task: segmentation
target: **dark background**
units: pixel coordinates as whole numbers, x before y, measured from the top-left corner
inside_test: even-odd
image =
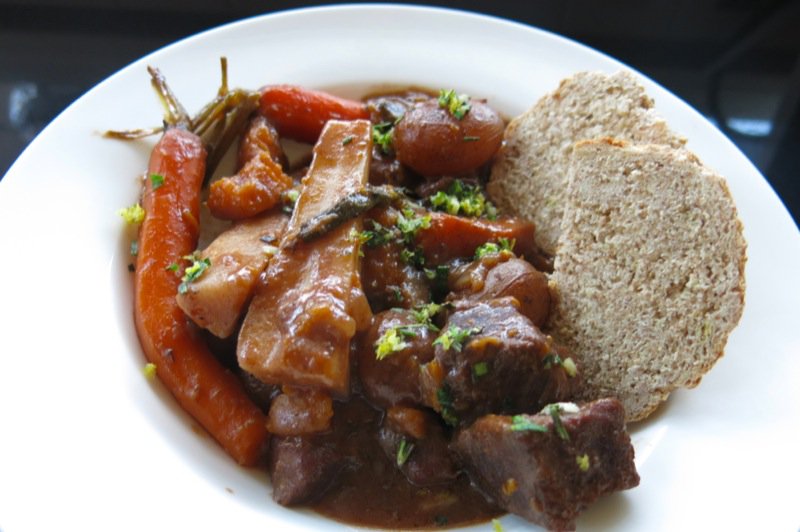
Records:
[[[800,219],[800,13],[800,0],[745,1],[741,0],[605,0],[475,1],[426,3],[505,17],[559,33],[609,54],[648,75],[696,107],[726,133],[760,169],[787,206],[796,221]],[[268,12],[331,2],[219,0],[17,0],[0,0],[0,177],[35,136],[57,114],[96,83],[136,59],[168,43],[223,23]]]

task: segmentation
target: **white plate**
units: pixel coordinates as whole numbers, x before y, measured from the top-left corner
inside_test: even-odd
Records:
[[[519,113],[572,72],[589,69],[612,72],[625,67],[606,56],[549,33],[491,18],[443,10],[390,6],[349,6],[289,12],[251,19],[210,31],[160,50],[113,75],[68,108],[26,150],[0,184],[0,531],[34,530],[334,530],[346,528],[305,511],[287,510],[272,503],[266,477],[240,469],[207,437],[200,437],[163,388],[146,381],[141,372],[144,361],[132,325],[126,238],[116,210],[131,203],[137,195],[136,177],[145,169],[151,142],[125,143],[100,138],[103,129],[148,126],[158,122],[162,112],[149,86],[145,65],[158,65],[188,109],[194,110],[211,97],[218,84],[218,56],[229,57],[231,84],[254,88],[266,83],[285,82],[332,88],[349,95],[379,83],[453,87],[483,98],[508,115]],[[800,525],[800,391],[800,236],[786,211],[757,170],[728,140],[686,104],[650,80],[640,78],[674,129],[690,138],[689,148],[727,177],[742,218],[749,247],[747,303],[743,320],[730,338],[727,353],[696,390],[676,393],[654,419],[632,429],[642,486],[599,502],[578,523],[583,529],[650,530],[726,529],[797,530]],[[522,520],[504,517],[506,531],[527,528]]]

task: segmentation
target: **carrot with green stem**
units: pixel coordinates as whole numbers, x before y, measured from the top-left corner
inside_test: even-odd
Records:
[[[169,89],[159,71],[149,67],[153,85],[164,103],[167,112],[163,134],[151,153],[143,196],[143,206],[146,213],[139,232],[139,245],[135,272],[134,313],[137,332],[146,357],[156,367],[156,374],[177,400],[225,449],[241,465],[257,465],[268,441],[265,416],[249,399],[238,379],[220,364],[199,336],[175,300],[181,282],[189,282],[191,266],[182,280],[175,272],[175,264],[179,264],[195,250],[199,234],[200,191],[205,178],[209,156],[224,150],[255,106],[252,93],[228,90],[223,61],[223,82],[217,97],[194,119],[190,118]],[[141,131],[111,134],[118,138],[135,138],[145,133]]]

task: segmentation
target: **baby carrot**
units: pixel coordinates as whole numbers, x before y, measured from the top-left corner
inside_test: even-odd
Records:
[[[327,121],[332,119],[343,120],[369,119],[369,113],[365,105],[361,102],[345,99],[323,92],[292,85],[270,85],[261,89],[260,104],[260,113],[271,121],[281,136],[308,143],[315,143]]]
[[[198,220],[201,188],[206,171],[206,152],[202,140],[173,121],[167,128],[151,154],[143,197],[143,204],[146,214],[139,231],[139,247],[135,272],[134,311],[135,323],[141,344],[148,360],[155,365],[158,377],[186,411],[192,415],[240,465],[257,465],[268,442],[265,416],[249,399],[237,378],[220,364],[191,326],[189,320],[177,304],[176,296],[181,280],[171,265],[178,264],[195,250],[199,231]],[[151,69],[155,84],[164,92],[169,92],[159,73]],[[170,93],[161,95],[170,99],[172,110],[183,112]]]

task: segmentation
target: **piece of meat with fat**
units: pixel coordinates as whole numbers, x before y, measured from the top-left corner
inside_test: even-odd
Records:
[[[515,413],[536,411],[547,403],[569,399],[576,392],[580,379],[573,359],[565,367],[560,362],[570,357],[518,310],[518,303],[515,298],[507,297],[488,301],[468,302],[456,302],[440,335],[455,339],[460,336],[460,341],[448,346],[442,339],[435,342],[435,359],[422,366],[421,383],[423,402],[439,412],[450,425],[467,424],[472,420],[489,413]]]
[[[520,304],[519,310],[538,327],[542,327],[547,321],[550,312],[551,298],[547,277],[528,262],[515,256],[509,250],[495,253],[491,253],[460,267],[450,273],[448,283],[452,293],[448,296],[448,300],[459,300],[478,301],[510,296],[515,297]]]
[[[428,486],[452,482],[457,477],[459,470],[440,422],[431,412],[409,407],[392,407],[387,411],[381,428],[378,433],[378,440],[386,455],[402,472],[411,483],[417,486]]]
[[[259,274],[264,270],[272,256],[271,252],[284,232],[288,219],[286,215],[278,211],[272,211],[258,217],[240,222],[223,232],[198,255],[201,260],[208,259],[209,265],[204,273],[191,283],[185,283],[186,290],[176,296],[178,305],[195,323],[221,338],[229,337],[234,331],[255,289]]]
[[[437,333],[425,327],[420,327],[411,310],[392,309],[376,315],[369,330],[360,336],[356,345],[356,353],[358,364],[358,373],[364,394],[370,402],[379,407],[386,408],[395,405],[422,405],[420,389],[420,366],[433,358],[434,350],[432,343]],[[407,346],[380,359],[376,355],[376,343],[389,329],[409,326],[411,334],[402,337]]]
[[[634,451],[625,427],[623,406],[617,399],[601,399],[578,407],[572,403],[560,403],[546,407],[543,412],[533,415],[506,416],[490,415],[478,419],[474,424],[458,433],[452,445],[474,483],[499,506],[551,530],[574,530],[576,517],[590,504],[603,495],[637,486],[640,480],[634,463]],[[549,413],[551,408],[558,409],[556,414]]]

